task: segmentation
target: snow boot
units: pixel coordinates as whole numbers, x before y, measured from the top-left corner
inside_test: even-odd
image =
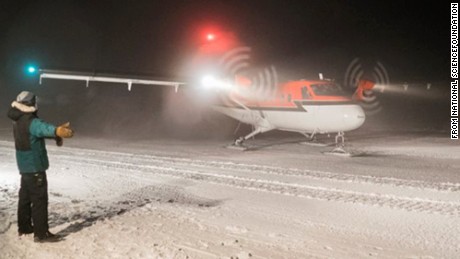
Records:
[[[25,235],[31,234],[35,232],[34,231],[32,227],[31,229],[23,230],[18,230],[18,235],[19,237]]]
[[[43,237],[35,236],[34,238],[34,242],[39,243],[56,242],[60,241],[61,240],[61,236],[50,233],[52,232],[47,231]]]

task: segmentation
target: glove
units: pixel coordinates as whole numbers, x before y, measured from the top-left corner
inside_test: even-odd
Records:
[[[58,147],[62,146],[63,144],[63,139],[60,137],[56,136],[55,138],[56,144]]]
[[[56,130],[55,134],[57,137],[66,138],[70,138],[72,137],[74,133],[72,129],[70,127],[70,122],[67,122],[57,127]]]

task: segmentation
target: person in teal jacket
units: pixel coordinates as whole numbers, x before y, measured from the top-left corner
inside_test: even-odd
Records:
[[[59,237],[49,232],[48,219],[48,196],[46,171],[49,167],[48,157],[45,142],[45,138],[50,138],[55,139],[58,146],[62,146],[63,142],[62,138],[69,138],[73,136],[73,131],[68,123],[62,125],[57,127],[40,119],[37,114],[38,108],[35,95],[29,91],[24,91],[19,94],[8,112],[8,117],[13,120],[13,130],[15,142],[16,155],[16,159],[21,178],[21,184],[19,192],[18,213],[18,236],[34,233],[34,242],[54,242],[59,240]]]

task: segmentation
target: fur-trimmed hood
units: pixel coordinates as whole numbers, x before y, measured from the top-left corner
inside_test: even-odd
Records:
[[[8,111],[8,117],[14,121],[20,120],[18,119],[25,114],[32,114],[37,112],[37,111],[36,107],[32,106],[28,106],[24,104],[22,104],[16,101],[13,101],[11,105],[12,108]]]

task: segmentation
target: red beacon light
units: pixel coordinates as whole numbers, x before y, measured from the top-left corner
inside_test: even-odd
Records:
[[[215,34],[209,33],[206,37],[208,41],[212,41],[215,40],[216,37]]]

